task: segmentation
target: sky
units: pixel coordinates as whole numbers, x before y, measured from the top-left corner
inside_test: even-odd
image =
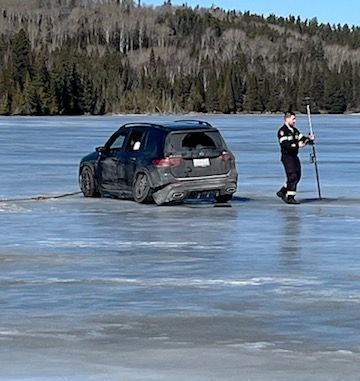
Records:
[[[257,14],[267,16],[272,13],[278,16],[288,17],[289,15],[300,16],[302,20],[309,19],[316,17],[319,23],[341,24],[342,25],[347,24],[350,26],[360,26],[360,0],[237,0],[216,0],[212,1],[200,0],[189,0],[185,1],[179,0],[171,0],[173,5],[181,5],[185,3],[192,7],[199,5],[201,7],[209,8],[213,5],[228,10],[234,9],[242,12],[247,11]],[[164,0],[143,0],[142,4],[158,6],[164,4]]]

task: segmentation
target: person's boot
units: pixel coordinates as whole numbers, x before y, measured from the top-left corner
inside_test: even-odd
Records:
[[[286,200],[286,203],[289,204],[300,204],[300,202],[295,199],[294,196],[288,196]]]
[[[287,191],[285,187],[283,187],[275,194],[284,201],[286,200],[286,193]]]

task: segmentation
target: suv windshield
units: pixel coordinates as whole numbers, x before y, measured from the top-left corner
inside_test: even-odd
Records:
[[[205,152],[210,155],[213,154],[217,154],[224,149],[224,144],[222,139],[218,131],[193,131],[189,132],[174,132],[169,135],[166,142],[166,155],[181,155],[185,157],[188,156],[196,155],[200,151]]]

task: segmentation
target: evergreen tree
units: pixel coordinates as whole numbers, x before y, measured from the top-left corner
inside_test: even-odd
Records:
[[[267,105],[270,97],[271,91],[270,86],[270,82],[268,78],[267,77],[263,78],[263,79],[259,88],[260,98],[261,105],[262,107],[262,111],[268,110],[267,109]]]
[[[282,104],[280,88],[279,82],[276,80],[274,76],[272,76],[269,80],[269,92],[270,92],[268,100],[266,104],[266,109],[271,112],[277,112],[282,111]]]
[[[223,84],[219,102],[219,111],[226,114],[230,113],[234,113],[236,110],[235,100],[231,81],[231,73],[229,69],[228,69],[224,76],[222,80]]]
[[[22,90],[24,85],[25,77],[27,72],[31,72],[31,47],[29,39],[27,33],[23,30],[25,29],[21,29],[15,36],[13,40],[12,47],[13,64],[14,78],[15,82],[20,85],[20,90]]]
[[[23,114],[25,101],[23,94],[20,88],[20,85],[18,84],[15,89],[12,97],[11,108],[11,114],[14,115],[21,115]]]
[[[39,62],[38,62],[35,75],[34,82],[40,105],[39,110],[40,115],[56,114],[58,112],[56,99],[55,88],[54,84],[52,80],[49,72],[47,68],[46,62],[43,56]]]
[[[250,111],[263,111],[263,106],[260,99],[258,82],[255,74],[253,73],[252,73],[248,75],[246,83],[245,107],[245,110]]]
[[[297,109],[303,113],[306,113],[307,108],[306,107],[309,102],[313,112],[315,111],[313,106],[314,106],[313,102],[314,102],[311,92],[311,88],[310,75],[306,65],[305,63],[302,68],[299,78],[299,82],[297,100],[297,105],[296,109]]]
[[[356,111],[360,111],[360,64],[356,64],[353,68],[353,90],[352,88],[353,94],[353,100],[352,109]]]
[[[201,94],[198,81],[194,81],[191,86],[190,91],[187,108],[188,111],[200,112],[204,112],[205,110],[204,100]]]
[[[347,104],[346,106],[346,101],[342,88],[341,90],[341,85],[339,77],[337,73],[333,71],[329,73],[326,83],[325,90],[325,106],[326,110],[330,113],[342,113],[346,110]]]
[[[42,109],[41,100],[39,94],[39,88],[38,84],[31,80],[29,73],[27,71],[25,78],[23,94],[24,101],[21,113],[27,115],[42,115]]]
[[[173,94],[174,108],[181,112],[185,110],[187,110],[188,104],[188,100],[190,96],[191,85],[192,85],[191,81],[188,76],[184,76],[181,72],[179,75],[175,77],[173,87]]]
[[[219,86],[216,73],[214,69],[212,69],[208,74],[208,81],[206,90],[205,94],[206,98],[206,107],[209,112],[214,112],[219,111],[220,106],[219,103]]]
[[[12,88],[11,83],[9,72],[7,69],[3,68],[2,71],[0,68],[0,115],[9,115],[11,111],[11,98],[10,93],[12,92]]]
[[[232,87],[235,106],[235,111],[239,112],[243,111],[244,95],[244,85],[242,79],[241,72],[242,71],[238,70],[239,66],[235,65],[231,73],[231,81]]]
[[[340,76],[341,88],[342,92],[344,95],[346,104],[348,105],[352,105],[354,104],[354,100],[353,95],[354,97],[353,86],[353,71],[352,64],[346,61],[343,65],[341,69]]]
[[[75,65],[70,62],[66,62],[62,67],[60,72],[56,78],[56,93],[58,101],[59,109],[60,114],[72,115],[77,115],[83,113],[82,101],[83,99],[83,88],[80,76]]]
[[[95,110],[96,102],[96,95],[93,84],[89,77],[87,75],[82,81],[84,90],[82,100],[81,98],[82,109],[84,113],[93,114],[94,114]]]
[[[284,93],[282,109],[288,111],[295,111],[299,102],[298,99],[298,82],[294,79],[289,80],[285,81],[284,89]]]
[[[0,115],[9,115],[10,113],[10,102],[9,95],[6,91],[0,98]]]
[[[312,104],[311,104],[313,112],[317,112],[324,108],[324,92],[325,76],[324,69],[321,70],[318,64],[315,64],[312,71],[310,75],[310,83],[311,81],[310,90],[310,96],[312,100]]]

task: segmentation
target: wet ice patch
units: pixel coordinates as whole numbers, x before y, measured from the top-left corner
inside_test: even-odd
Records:
[[[13,203],[5,202],[0,202],[0,213],[22,213],[29,212],[30,210],[22,205],[17,204]]]
[[[223,245],[219,244],[219,245],[214,244],[204,245],[199,242],[189,242],[183,241],[179,242],[175,241],[141,241],[139,242],[135,241],[92,239],[85,240],[69,241],[60,238],[56,239],[41,240],[37,241],[38,245],[54,248],[112,248],[116,247],[118,249],[154,248],[167,249],[183,249],[196,248],[198,250],[219,250],[223,248]]]
[[[296,290],[297,299],[292,300],[291,302],[300,304],[305,302],[322,303],[341,303],[348,302],[354,304],[360,303],[360,294],[354,291],[350,291],[346,289],[342,289],[340,285],[338,288],[324,289],[315,289],[312,287],[304,287]],[[274,293],[279,295],[288,296],[293,295],[294,291],[293,288],[288,285],[283,285],[273,291]]]
[[[20,331],[16,330],[0,330],[0,340],[3,339],[5,338],[3,337],[15,336],[20,335]]]
[[[275,344],[274,343],[266,342],[246,342],[244,343],[239,343],[229,344],[226,346],[233,348],[238,348],[250,350],[261,350],[270,348],[275,346]]]
[[[260,278],[257,277],[245,279],[211,279],[189,278],[185,277],[179,278],[156,278],[148,279],[126,278],[102,278],[98,277],[84,278],[54,278],[34,279],[1,277],[0,280],[0,285],[6,286],[13,285],[32,285],[81,284],[122,286],[153,287],[206,288],[236,288],[243,287],[264,286],[271,285],[276,286],[280,284],[293,285],[291,286],[310,285],[316,286],[319,282],[309,279],[285,279],[268,277]]]
[[[92,377],[85,377],[77,375],[73,375],[75,376],[65,376],[59,377],[55,376],[37,377],[16,377],[16,379],[12,378],[11,379],[18,381],[92,381],[97,380],[100,378]],[[107,378],[105,375],[102,379],[104,381],[110,381],[113,379]]]

